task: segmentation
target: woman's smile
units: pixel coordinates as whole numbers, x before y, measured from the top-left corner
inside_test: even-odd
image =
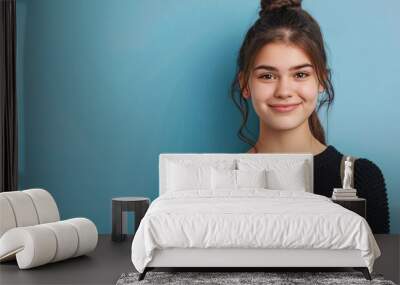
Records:
[[[301,103],[297,103],[299,104],[282,105],[276,104],[278,105],[269,105],[269,108],[270,106],[272,110],[279,112],[289,112],[297,108]]]

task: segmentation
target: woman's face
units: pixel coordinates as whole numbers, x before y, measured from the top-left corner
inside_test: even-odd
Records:
[[[277,130],[287,130],[295,128],[303,124],[310,116],[316,107],[318,96],[318,92],[322,92],[323,88],[319,85],[316,73],[307,55],[300,49],[294,46],[281,43],[271,43],[264,46],[257,55],[251,72],[247,87],[242,93],[245,98],[251,98],[253,106],[259,117],[267,127]]]

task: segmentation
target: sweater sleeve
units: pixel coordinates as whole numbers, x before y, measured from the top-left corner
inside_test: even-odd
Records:
[[[367,208],[366,211],[367,218],[366,219],[371,228],[372,232],[375,234],[390,233],[390,222],[386,186],[383,175],[380,169],[376,164],[369,160],[364,158],[358,158],[354,164],[354,186],[357,190],[358,196],[366,199]]]

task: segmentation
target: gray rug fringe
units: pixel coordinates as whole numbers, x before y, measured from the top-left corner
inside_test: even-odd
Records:
[[[243,285],[252,284],[283,285],[302,284],[333,285],[362,284],[397,285],[389,280],[385,280],[381,274],[371,274],[372,280],[370,281],[366,280],[361,272],[165,272],[151,271],[146,274],[145,280],[138,281],[139,273],[134,272],[128,273],[123,273],[117,281],[116,285],[140,285],[151,284],[162,285],[166,284],[177,285],[195,284],[232,285],[238,284]]]

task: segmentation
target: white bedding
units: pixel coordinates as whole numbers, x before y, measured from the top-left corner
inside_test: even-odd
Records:
[[[238,191],[220,190],[216,192],[192,190],[165,193],[153,201],[146,214],[142,220],[133,240],[132,247],[132,261],[136,269],[141,273],[152,259],[154,249],[175,248],[267,248],[338,249],[358,249],[370,272],[372,271],[374,260],[380,256],[380,251],[369,226],[364,218],[334,203],[327,197],[306,192],[249,188]]]

